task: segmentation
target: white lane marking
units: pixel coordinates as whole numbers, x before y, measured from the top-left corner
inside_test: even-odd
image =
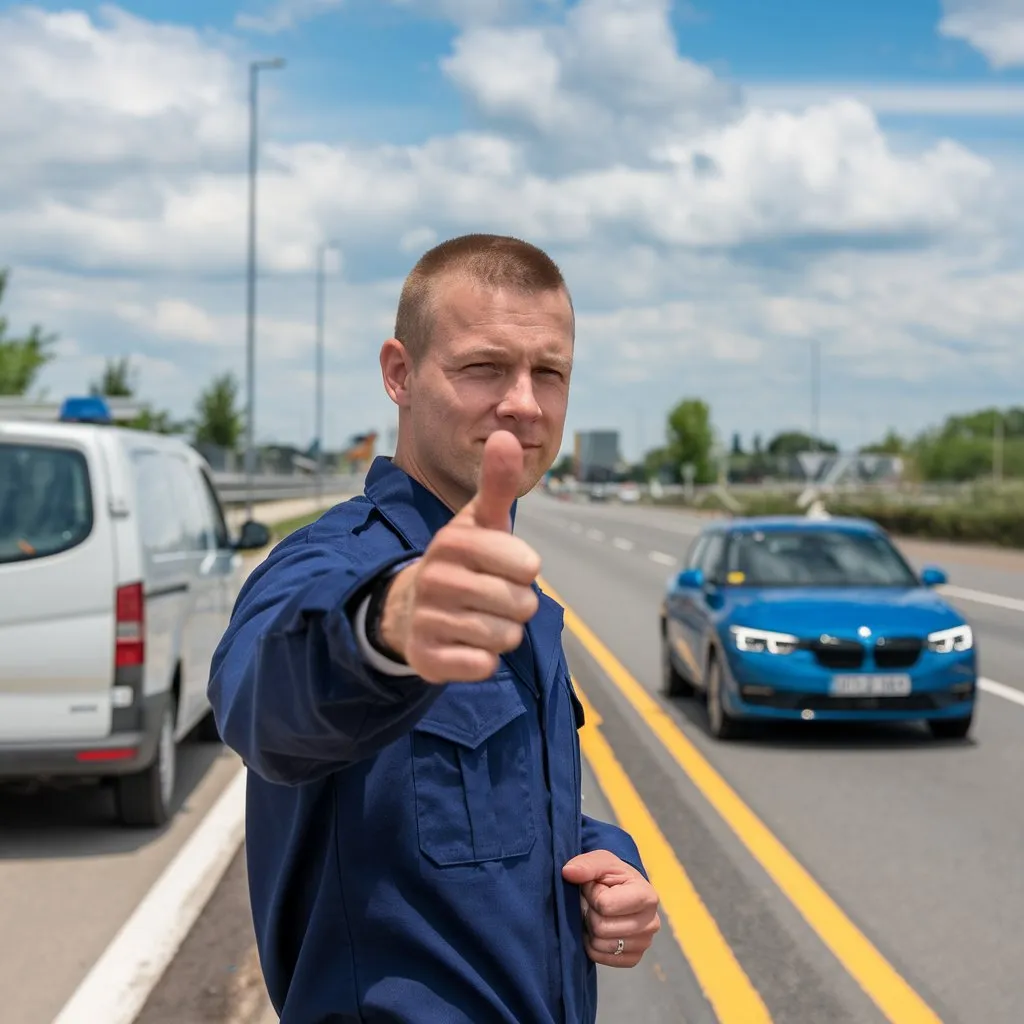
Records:
[[[244,838],[246,770],[241,768],[206,816],[85,977],[52,1024],[132,1024],[220,882]]]
[[[939,588],[944,594],[952,597],[1020,612],[1024,612],[1024,600],[1009,597],[952,585],[944,585]]]
[[[650,551],[648,557],[653,561],[660,564],[670,566],[675,564],[676,560],[673,556],[657,551]]]
[[[570,523],[570,528],[573,532],[577,533],[581,533],[583,531],[583,527],[579,523],[574,522]]]
[[[987,678],[981,677],[978,681],[979,687],[986,692],[1004,699],[1024,707],[1024,692],[1015,688],[1006,685]]]
[[[586,535],[590,540],[600,541],[604,539],[604,535],[600,530],[591,529],[587,531]]]
[[[612,542],[615,547],[624,551],[631,551],[634,547],[633,542],[625,538],[615,537]]]

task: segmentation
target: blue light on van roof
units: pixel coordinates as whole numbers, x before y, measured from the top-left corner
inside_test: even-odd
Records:
[[[83,397],[69,397],[62,403],[59,416],[60,421],[65,422],[92,423],[112,423],[113,419],[109,406],[101,396],[85,396]]]

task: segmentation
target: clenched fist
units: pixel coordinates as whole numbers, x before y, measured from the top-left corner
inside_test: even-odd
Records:
[[[388,593],[381,618],[381,637],[425,680],[433,683],[482,681],[495,674],[501,654],[516,649],[522,641],[524,626],[538,610],[538,598],[531,585],[542,567],[538,553],[511,532],[511,507],[516,498],[523,471],[523,452],[519,441],[508,431],[496,431],[485,443],[477,494],[435,536],[421,559],[398,574]]]

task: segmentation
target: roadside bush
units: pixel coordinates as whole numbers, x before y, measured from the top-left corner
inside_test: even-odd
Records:
[[[887,501],[876,498],[858,499],[844,495],[826,496],[823,503],[832,515],[869,518],[890,533],[898,536],[1024,549],[1024,502],[1003,496],[979,494],[971,505],[962,501],[927,504],[914,500]],[[742,506],[741,515],[803,514],[793,494],[767,493],[763,494],[736,496]],[[717,497],[710,493],[704,501],[691,507],[708,511],[730,512]],[[669,499],[660,503],[683,506],[681,499]]]
[[[831,514],[868,517],[892,534],[929,539],[1019,548],[1024,548],[1024,513],[1005,506],[996,507],[948,505],[927,506],[848,503],[828,501],[827,506]]]

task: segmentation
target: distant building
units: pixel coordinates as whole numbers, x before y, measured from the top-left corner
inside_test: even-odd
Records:
[[[621,462],[619,432],[615,430],[576,431],[574,451],[574,476],[580,483],[604,483],[614,480]]]

